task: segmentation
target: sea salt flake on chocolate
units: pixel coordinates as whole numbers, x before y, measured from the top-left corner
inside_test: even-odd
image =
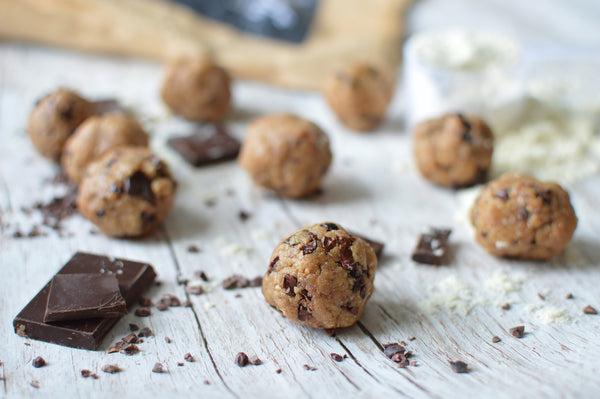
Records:
[[[451,229],[444,229],[432,228],[429,233],[425,233],[420,235],[418,243],[412,254],[412,260],[419,263],[434,265],[441,265],[445,254],[447,251],[447,247],[448,239],[451,233]]]

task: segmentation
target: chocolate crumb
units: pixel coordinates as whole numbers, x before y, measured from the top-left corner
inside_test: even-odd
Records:
[[[172,343],[172,341],[170,337],[166,336],[165,335],[165,339],[164,337],[166,343],[168,344]]]
[[[240,367],[244,367],[248,365],[249,363],[249,359],[247,355],[243,352],[240,352],[236,355],[235,360],[235,364],[239,366]]]
[[[138,302],[140,306],[145,307],[149,307],[153,305],[153,301],[150,299],[146,297],[142,296],[139,300]]]
[[[40,385],[39,381],[37,380],[32,380],[30,383],[31,386],[36,389],[39,389]]]
[[[185,365],[184,364],[183,362],[179,362],[178,361],[177,366],[181,367]]]
[[[331,353],[330,355],[332,360],[334,360],[336,362],[341,362],[348,356],[346,355],[342,356],[342,355],[335,353]]]
[[[413,341],[417,338],[414,336],[413,336],[409,338],[409,341]]]
[[[243,210],[240,210],[238,214],[239,219],[243,222],[247,221],[251,216],[249,213]]]
[[[469,371],[468,364],[462,361],[458,361],[452,362],[454,361],[449,361],[451,367],[454,373],[468,373]]]
[[[134,313],[136,316],[141,317],[147,317],[151,315],[151,311],[149,308],[145,307],[141,307],[137,309],[136,310]]]
[[[162,364],[157,362],[152,369],[152,372],[157,373],[164,373],[165,371],[165,370]]]
[[[133,344],[128,344],[124,346],[118,352],[126,355],[131,356],[139,352],[139,348],[137,345]]]
[[[181,302],[179,298],[176,296],[172,294],[165,294],[160,298],[159,303],[165,304],[166,305],[170,307],[177,307],[181,306]]]
[[[572,293],[568,293],[565,297],[567,299],[573,299],[574,297]]]
[[[508,303],[506,303],[502,305],[501,308],[501,309],[505,310],[509,310],[511,309],[511,305]]]
[[[308,364],[304,364],[303,366],[305,370],[309,371],[313,371],[317,370],[317,368],[309,365]]]
[[[277,375],[278,374],[281,374],[282,373],[282,369],[280,368],[279,368],[275,371]]]
[[[209,282],[210,280],[207,275],[204,271],[199,270],[194,272],[194,277],[197,279],[199,279],[205,282]]]
[[[493,336],[492,338],[492,342],[495,343],[497,343],[501,341],[501,339],[497,336]]]
[[[522,326],[517,326],[509,329],[510,334],[515,337],[518,338],[522,338],[525,334],[524,330],[524,326],[520,325]]]
[[[418,367],[419,365],[418,361],[411,361],[410,364],[410,366],[414,367]]]
[[[204,385],[210,385],[210,381],[208,380],[204,380]]]
[[[130,331],[135,332],[133,331],[137,331],[139,330],[139,326],[137,324],[131,323],[130,322],[129,327]]]
[[[338,330],[334,329],[325,329],[325,333],[330,337],[334,337],[336,335],[336,331]]]
[[[262,276],[258,276],[250,280],[250,284],[249,287],[261,287],[262,285],[263,278]]]
[[[139,337],[149,337],[153,335],[153,333],[151,329],[147,327],[143,327],[138,334]]]
[[[588,305],[583,308],[583,313],[589,315],[597,315],[598,313],[598,312],[595,308],[590,305]]]
[[[192,253],[199,253],[200,251],[199,247],[195,245],[189,245],[187,248],[187,252]]]
[[[538,292],[537,294],[538,298],[544,301],[546,300],[546,297],[542,294]]]
[[[249,359],[249,363],[253,365],[261,365],[263,364],[262,360],[255,355],[250,358]]]
[[[188,300],[184,300],[186,301],[182,302],[182,306],[184,307],[188,307],[188,308],[193,306],[192,302]]]
[[[107,353],[110,354],[119,352],[119,351],[125,347],[126,343],[122,341],[120,341],[108,348]]]
[[[251,280],[245,277],[236,274],[229,277],[225,279],[222,283],[223,288],[227,290],[239,289],[243,288],[252,287],[257,287],[262,285],[262,278],[261,276],[254,278]]]
[[[164,303],[158,303],[156,306],[156,308],[160,311],[164,311],[168,310],[168,306]]]
[[[117,373],[121,371],[121,368],[116,364],[107,364],[103,366],[102,366],[101,370],[106,373],[112,374]]]
[[[91,372],[91,371],[87,369],[83,369],[82,371],[81,369],[81,373],[82,377],[86,378],[90,377],[92,373]]]
[[[194,362],[195,360],[192,354],[188,352],[184,356],[184,360],[188,362]]]
[[[137,335],[133,332],[122,338],[122,342],[123,341],[129,344],[134,344],[139,342],[139,339]]]
[[[236,298],[242,298],[242,294],[238,293],[233,296]]]
[[[47,362],[40,356],[38,356],[32,360],[32,363],[33,367],[38,368],[40,368],[47,365]]]

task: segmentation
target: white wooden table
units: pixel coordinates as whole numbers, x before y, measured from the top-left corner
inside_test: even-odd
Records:
[[[246,124],[256,116],[279,111],[295,112],[320,124],[330,135],[335,159],[321,195],[309,200],[281,200],[255,187],[235,162],[193,169],[164,145],[169,135],[187,133],[188,124],[166,114],[157,95],[160,82],[160,65],[4,42],[0,46],[0,350],[0,397],[189,397],[193,396],[234,398],[253,397],[444,397],[598,397],[600,393],[600,316],[582,315],[582,308],[590,303],[600,309],[600,178],[596,176],[568,187],[580,222],[568,252],[550,262],[534,263],[494,259],[475,244],[465,221],[472,192],[453,192],[432,186],[421,179],[412,166],[410,135],[403,130],[401,96],[397,97],[385,126],[369,136],[348,131],[338,124],[318,94],[287,91],[248,82],[235,83],[235,111],[231,118],[231,132],[242,139]],[[47,200],[64,188],[49,182],[58,169],[35,153],[25,133],[27,116],[35,99],[59,86],[73,87],[92,98],[116,97],[133,108],[152,134],[152,148],[169,162],[180,184],[176,204],[163,227],[144,240],[118,240],[91,233],[92,225],[77,215],[65,221],[64,235],[48,229],[45,236],[15,239],[14,231],[27,231],[41,220],[38,212],[28,214],[21,209]],[[217,285],[235,272],[252,278],[263,273],[276,242],[303,225],[330,220],[386,243],[375,281],[376,290],[359,323],[330,337],[324,332],[292,324],[267,305],[258,288],[226,291]],[[152,263],[163,285],[152,288],[147,296],[156,299],[167,292],[192,301],[192,308],[178,307],[141,319],[130,313],[115,326],[98,351],[77,350],[22,338],[13,333],[12,318],[78,249]],[[510,27],[527,39],[564,38],[567,42],[600,45],[599,6],[582,0],[569,8],[560,1],[544,2],[549,7],[534,17],[527,1],[449,2],[421,1],[409,16],[411,31],[437,26],[442,17],[455,16],[456,23]],[[409,257],[419,234],[431,226],[452,226],[450,264],[437,268],[412,263]],[[107,348],[129,332],[128,322],[150,327],[156,335],[145,340],[138,355],[106,354]],[[382,354],[381,344],[405,340],[419,366],[400,369]],[[187,296],[177,277],[192,277],[194,270],[204,270],[211,279],[212,291],[200,296]],[[444,283],[462,284],[448,305],[429,313],[426,303],[435,304]],[[265,364],[240,368],[233,361],[239,351],[259,356]],[[472,368],[469,374],[453,374],[448,360],[464,360]],[[566,315],[557,323],[543,324],[544,314],[558,308]],[[528,334],[520,340],[509,335],[508,328],[524,324]],[[111,376],[99,370],[103,364],[118,363],[124,370]],[[47,367],[33,368],[30,361],[38,355],[48,360]],[[81,378],[81,368],[98,372],[100,379]],[[162,362],[168,372],[159,375],[150,371],[156,362]],[[336,364],[329,353],[347,354],[350,358]],[[197,361],[177,366],[190,351]],[[198,254],[186,251],[192,243],[202,249]],[[237,214],[242,210],[252,215],[242,222]],[[553,19],[564,15],[569,28]],[[512,303],[511,310],[501,310],[500,303]],[[497,344],[490,341],[495,334],[503,340]]]

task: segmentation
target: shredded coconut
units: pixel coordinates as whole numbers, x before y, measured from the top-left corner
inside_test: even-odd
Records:
[[[523,276],[520,274],[513,274],[509,275],[506,271],[502,270],[497,270],[492,276],[492,277],[484,281],[484,286],[487,290],[504,295],[514,292],[519,291],[521,288],[523,280]]]
[[[533,313],[536,320],[541,323],[546,324],[563,324],[567,323],[571,319],[569,315],[564,310],[552,305],[546,305],[544,306],[531,304],[524,307],[527,313]]]
[[[432,314],[441,309],[455,310],[462,315],[465,316],[470,312],[473,306],[472,301],[473,300],[471,287],[464,281],[455,275],[452,274],[432,287],[433,294],[427,299],[420,303],[421,308],[428,314]]]

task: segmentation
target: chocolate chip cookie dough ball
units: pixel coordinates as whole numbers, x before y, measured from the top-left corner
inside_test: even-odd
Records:
[[[166,216],[174,202],[176,185],[166,164],[154,155],[150,149],[142,147],[119,147],[110,150],[97,160],[90,164],[81,182],[77,199],[77,206],[82,215],[92,222],[106,235],[117,237],[136,237],[150,233]]]
[[[538,260],[548,259],[560,254],[568,244],[576,228],[578,221],[567,192],[555,183],[539,181],[531,177],[513,173],[507,173],[486,185],[472,207],[470,217],[476,232],[476,240],[486,251],[496,256]]]
[[[223,120],[229,110],[231,101],[230,78],[226,70],[216,65],[208,58],[180,60],[171,63],[167,68],[161,91],[161,96],[165,104],[176,113],[189,120],[215,122]]]
[[[485,181],[491,162],[493,147],[493,135],[487,124],[479,118],[473,115],[451,114],[446,114],[438,118],[426,121],[417,125],[414,135],[414,154],[418,168],[425,178],[439,185],[454,188],[468,187]]]
[[[79,183],[88,165],[111,148],[122,146],[148,146],[148,136],[134,117],[120,113],[115,113],[102,116],[94,116],[89,118],[79,126],[75,132],[66,142],[61,159],[62,167],[68,178],[74,182]]]
[[[351,64],[328,79],[324,88],[324,94],[331,108],[341,122],[350,128],[361,131],[367,131],[372,130],[380,124],[384,117],[393,94],[393,79],[371,65],[359,61]]]
[[[260,118],[250,124],[238,158],[239,163],[252,177],[257,184],[273,191],[283,197],[302,197],[312,193],[321,186],[321,182],[331,162],[332,156],[327,135],[315,124],[302,118],[289,114],[277,114]]]
[[[65,141],[85,119],[91,116],[95,113],[95,109],[94,105],[71,90],[61,88],[49,94],[37,102],[29,117],[27,132],[34,146],[39,153],[45,157],[55,161],[59,160]]]
[[[294,233],[282,241],[275,249],[271,257],[268,269],[263,279],[263,293],[267,302],[292,321],[316,328],[333,329],[351,326],[361,317],[366,303],[374,289],[373,283],[377,266],[377,258],[371,247],[361,238],[351,235],[338,224],[327,222],[306,227]]]

